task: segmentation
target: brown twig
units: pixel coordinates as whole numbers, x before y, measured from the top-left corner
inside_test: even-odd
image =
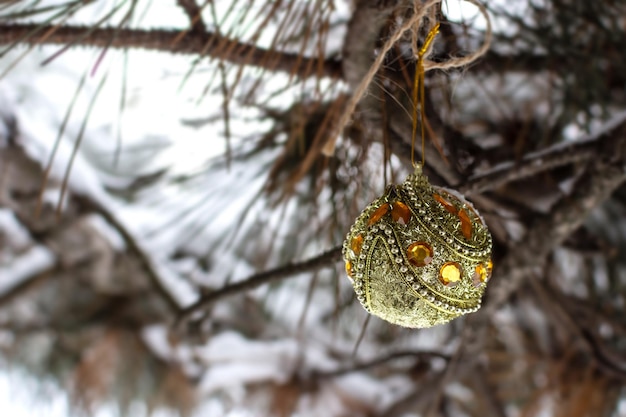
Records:
[[[428,362],[435,358],[438,358],[447,361],[451,360],[449,356],[440,352],[432,351],[400,351],[384,355],[366,362],[358,363],[351,366],[330,371],[318,372],[313,373],[313,377],[320,378],[330,378],[344,375],[349,373],[367,370],[397,359],[408,358],[413,358],[420,361]]]
[[[484,367],[484,364],[476,364],[472,373],[473,381],[480,398],[485,402],[489,413],[488,415],[492,417],[506,417],[503,405],[497,396],[495,388],[490,383],[487,378],[487,371]]]
[[[535,279],[531,279],[530,284],[545,308],[553,312],[550,316],[557,320],[559,326],[568,329],[581,343],[582,348],[594,359],[597,367],[609,376],[617,378],[626,382],[626,363],[615,357],[611,352],[607,352],[605,348],[595,335],[593,330],[585,328],[576,320],[572,317],[558,294],[550,292]]]
[[[342,64],[346,82],[350,85],[351,88],[355,89],[366,74],[370,67],[374,58],[373,52],[380,41],[380,37],[381,31],[397,6],[394,2],[384,2],[368,0],[357,0],[348,25],[342,53],[344,57]]]
[[[488,172],[472,178],[458,188],[465,194],[478,193],[494,189],[514,181],[530,177],[552,169],[574,163],[585,162],[597,157],[610,156],[617,141],[624,140],[622,136],[615,134],[616,130],[621,128],[626,121],[626,113],[623,113],[606,126],[604,130],[598,134],[573,142],[557,145],[548,149],[527,154],[519,163],[507,162],[497,166]]]
[[[431,399],[439,388],[443,375],[441,371],[437,373],[433,374],[408,394],[402,397],[382,411],[379,415],[381,417],[394,417],[411,413],[413,414],[418,413],[421,415],[424,407]]]
[[[153,264],[148,254],[146,254],[134,237],[126,228],[123,224],[119,222],[115,216],[107,209],[91,199],[83,196],[75,195],[74,197],[82,205],[101,215],[108,223],[118,231],[124,240],[130,251],[136,255],[146,273],[158,294],[164,299],[167,305],[174,314],[181,311],[177,301],[167,288],[163,284],[159,274]]]
[[[120,48],[125,49],[134,48],[178,54],[204,54],[212,57],[219,45],[229,44],[227,48],[221,48],[220,59],[238,65],[249,65],[276,71],[292,73],[295,67],[300,63],[294,74],[300,78],[318,75],[306,71],[310,64],[316,67],[320,65],[319,58],[302,57],[295,53],[272,51],[232,39],[224,38],[214,33],[190,31],[182,36],[180,31],[158,29],[150,30],[107,28],[96,29],[78,26],[63,26],[52,33],[44,40],[37,37],[28,37],[22,42],[31,45],[66,45],[73,42],[78,46]],[[8,25],[0,25],[0,44],[10,44],[40,27],[35,24],[12,24]],[[342,77],[341,63],[333,59],[326,59],[321,64],[321,72],[323,76],[337,79]],[[44,27],[40,30],[48,34],[51,27]],[[273,60],[267,60],[268,54],[272,54]]]
[[[58,265],[56,264],[43,271],[39,272],[0,294],[0,307],[5,306],[19,297],[23,296],[32,289],[37,287],[50,278],[53,272],[58,269]]]
[[[549,216],[536,222],[522,241],[509,249],[508,254],[494,271],[496,278],[488,288],[488,295],[485,315],[488,315],[505,302],[508,298],[529,276],[540,272],[542,265],[551,251],[560,244],[581,225],[591,210],[606,200],[626,179],[626,117],[622,117],[602,132],[594,146],[596,151],[593,160],[589,162],[589,168],[575,187],[572,195],[557,205]]]
[[[198,6],[195,0],[177,0],[177,4],[181,7],[190,20],[191,30],[194,32],[202,34],[207,32],[207,28],[205,23],[202,18],[201,11],[202,13],[202,8]]]
[[[590,157],[589,152],[593,152],[597,161],[580,183],[570,202],[559,207],[552,216],[536,224],[524,241],[511,251],[496,271],[497,275],[508,277],[492,284],[491,297],[488,308],[493,309],[505,302],[508,297],[539,264],[538,260],[544,259],[550,251],[568,237],[584,220],[589,210],[607,198],[614,189],[626,179],[625,171],[602,158],[624,158],[620,149],[626,127],[626,116],[611,124],[603,131],[595,137],[540,154],[533,154],[534,159],[530,158],[526,160],[521,171],[513,167],[498,172],[501,177],[518,178],[540,172],[538,167],[546,169]],[[255,275],[247,279],[209,294],[181,312],[178,322],[182,322],[195,312],[204,310],[219,299],[306,271],[315,270],[338,260],[341,252],[340,248],[335,248],[318,256],[301,263],[291,264]],[[498,175],[490,173],[491,182],[475,182],[483,187],[498,183]],[[567,157],[571,153],[575,153],[574,157]],[[466,189],[472,189],[472,185],[468,185]]]
[[[331,265],[336,262],[341,258],[341,247],[338,246],[302,262],[296,263],[289,263],[280,267],[256,274],[244,280],[226,286],[220,289],[203,296],[193,304],[187,307],[181,311],[177,320],[177,325],[180,325],[189,319],[193,314],[204,311],[210,307],[215,302],[223,298],[227,297],[256,288],[260,286],[284,279],[300,273],[315,271],[323,267]]]

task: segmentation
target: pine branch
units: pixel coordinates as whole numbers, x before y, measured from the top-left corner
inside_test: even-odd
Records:
[[[366,362],[361,362],[349,367],[342,368],[330,371],[316,372],[313,375],[314,378],[330,378],[344,375],[349,373],[362,371],[382,365],[397,359],[408,358],[413,358],[419,361],[423,361],[427,363],[436,358],[438,358],[448,362],[450,359],[449,355],[434,351],[400,351],[384,355]]]
[[[78,195],[73,196],[80,204],[101,215],[122,237],[132,253],[136,256],[147,275],[155,290],[163,299],[171,312],[175,314],[181,310],[178,303],[171,293],[162,283],[162,281],[149,256],[142,248],[131,233],[129,232],[123,224],[119,222],[113,213],[98,203],[89,198]]]
[[[476,364],[472,372],[474,376],[475,385],[478,393],[485,403],[486,407],[489,411],[489,416],[496,417],[506,417],[505,408],[496,393],[495,387],[487,379],[488,372],[484,363],[481,364]]]
[[[535,279],[530,279],[531,286],[546,309],[552,312],[550,315],[557,323],[558,327],[567,329],[579,341],[582,348],[589,356],[594,358],[596,366],[608,375],[626,382],[626,359],[618,356],[608,350],[595,334],[595,329],[586,328],[574,318],[563,303],[562,296],[551,291]]]
[[[537,221],[520,242],[508,249],[507,254],[494,268],[494,276],[487,289],[484,305],[478,312],[467,317],[465,326],[471,329],[472,342],[465,343],[465,357],[476,360],[482,356],[485,342],[489,337],[487,330],[495,313],[509,298],[513,293],[525,283],[542,274],[548,255],[578,228],[588,216],[589,212],[609,198],[613,191],[626,181],[626,115],[621,115],[603,131],[595,137],[595,156],[589,160],[587,172],[583,175],[571,195],[556,205],[550,215]],[[516,167],[509,167],[503,174]],[[580,141],[582,146],[582,150],[587,145]],[[560,154],[556,150],[552,155]],[[587,151],[580,151],[582,155]]]
[[[387,23],[388,18],[398,5],[394,2],[382,2],[378,0],[358,0],[355,5],[354,11],[348,24],[346,36],[344,40],[344,47],[342,53],[344,57],[342,63],[346,82],[350,85],[351,88],[356,88],[368,71],[374,59],[374,52],[380,40],[380,35],[382,30]]]
[[[626,128],[626,115],[609,124],[605,130],[594,137],[550,150],[530,155],[521,166],[506,166],[504,170],[499,169],[484,177],[463,187],[463,191],[485,190],[516,179],[522,178],[569,163],[597,158],[596,162],[580,184],[575,195],[571,196],[572,201],[562,205],[562,209],[554,213],[552,217],[538,223],[523,242],[511,250],[509,255],[497,269],[497,276],[507,276],[507,279],[497,280],[491,285],[494,299],[488,305],[494,308],[505,302],[508,297],[539,264],[537,260],[545,258],[552,249],[560,244],[581,224],[591,209],[608,198],[612,191],[626,179],[626,174],[619,164],[626,160],[626,150],[622,149],[623,139]],[[287,278],[298,273],[311,271],[340,260],[341,249],[337,247],[301,263],[291,264],[255,275],[243,281],[225,287],[203,297],[196,303],[182,311],[178,321],[180,323],[186,320],[194,313],[205,310],[213,303],[221,299],[268,283]]]
[[[554,211],[547,218],[539,220],[529,231],[522,241],[509,249],[508,254],[494,272],[495,278],[488,288],[488,295],[485,315],[492,313],[507,300],[512,293],[531,276],[537,274],[550,252],[559,245],[580,226],[587,217],[590,211],[605,201],[622,184],[626,181],[626,117],[623,115],[599,135],[595,148],[595,155],[589,163],[590,167],[580,180],[574,190],[573,194],[560,203],[555,205]]]
[[[512,161],[503,163],[495,167],[488,172],[472,178],[459,187],[460,191],[467,194],[482,192],[495,189],[506,184],[563,166],[575,163],[586,162],[599,157],[610,157],[618,142],[624,138],[614,132],[626,121],[626,113],[623,113],[607,124],[603,131],[583,139],[554,146],[548,149],[527,154],[518,164]]]
[[[177,4],[181,7],[190,20],[190,25],[193,32],[200,33],[206,33],[207,29],[206,25],[202,18],[201,14],[202,10],[197,4],[195,0],[177,0]]]
[[[338,246],[309,259],[298,263],[289,263],[283,266],[254,275],[244,280],[227,286],[203,296],[196,302],[190,306],[182,310],[177,321],[177,325],[179,326],[188,320],[194,314],[202,311],[206,311],[213,303],[227,297],[251,290],[260,286],[285,279],[300,273],[315,271],[323,267],[329,266],[338,261],[341,257],[342,247]]]
[[[223,37],[211,32],[203,32],[191,31],[186,33],[173,30],[156,29],[152,30],[109,28],[94,29],[86,26],[66,26],[54,29],[51,25],[42,28],[35,24],[12,24],[10,25],[0,25],[0,44],[12,44],[40,27],[39,33],[46,33],[45,40],[38,37],[27,37],[21,42],[30,45],[65,45],[75,42],[76,46],[105,48],[140,49],[178,54],[196,55],[201,54],[238,65],[254,66],[273,71],[292,73],[301,78],[305,78],[320,75],[337,79],[342,77],[341,63],[333,59],[326,59],[320,67],[319,58],[303,57],[297,54],[264,49],[254,45]],[[308,69],[321,67],[320,73]]]
[[[54,271],[59,267],[55,265],[30,277],[4,292],[0,294],[0,307],[3,307],[16,299],[25,295],[30,290],[39,286],[51,276]]]

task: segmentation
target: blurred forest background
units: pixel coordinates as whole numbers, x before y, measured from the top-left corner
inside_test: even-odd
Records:
[[[465,68],[426,72],[426,110],[432,138],[427,144],[425,172],[433,183],[462,191],[482,213],[494,237],[494,272],[481,310],[443,326],[422,330],[404,329],[368,316],[355,298],[340,258],[340,245],[356,215],[391,182],[402,181],[410,169],[411,95],[415,65],[409,31],[394,45],[333,148],[334,133],[349,100],[387,40],[422,4],[401,0],[5,0],[0,3],[0,367],[15,387],[24,377],[37,379],[30,399],[34,404],[51,402],[50,385],[65,393],[71,415],[114,415],[335,416],[626,417],[626,3],[620,0],[484,0],[494,28],[490,51]],[[453,0],[436,2],[423,28],[437,20],[442,26],[429,59],[438,63],[473,53],[485,40],[486,22],[473,4]]]

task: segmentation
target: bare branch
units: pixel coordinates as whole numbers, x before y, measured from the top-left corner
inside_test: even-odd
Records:
[[[192,305],[182,310],[177,321],[179,325],[185,322],[195,313],[207,310],[214,302],[227,297],[256,288],[260,286],[285,279],[300,273],[315,271],[323,267],[329,266],[338,261],[341,257],[341,247],[338,246],[309,259],[298,263],[289,263],[283,266],[254,275],[244,280],[224,287],[216,291],[210,293],[202,297]]]
[[[622,358],[616,357],[612,352],[608,352],[606,348],[603,344],[596,336],[594,330],[583,327],[571,314],[563,304],[562,295],[550,291],[536,279],[531,279],[530,281],[532,288],[538,296],[544,307],[555,314],[548,315],[558,321],[559,327],[568,329],[580,343],[582,347],[589,355],[595,359],[596,366],[605,373],[610,376],[626,381],[626,361]]]
[[[99,214],[112,226],[118,231],[128,246],[131,252],[135,254],[150,280],[154,288],[161,297],[165,300],[167,305],[173,313],[180,311],[178,303],[168,289],[163,286],[162,281],[149,256],[143,250],[132,234],[126,228],[110,211],[93,200],[83,196],[75,195],[74,198],[84,206]]]
[[[626,120],[626,112],[608,124],[604,130],[598,134],[576,141],[557,145],[548,149],[527,154],[519,163],[509,162],[501,164],[488,172],[472,178],[460,187],[460,191],[467,194],[478,193],[494,189],[514,181],[522,179],[569,164],[588,161],[599,156],[611,157],[617,141],[624,139],[614,133]]]
[[[489,416],[496,417],[506,417],[503,405],[497,396],[495,388],[491,385],[486,376],[487,372],[483,364],[478,364],[473,368],[473,373],[475,385],[477,391],[486,404],[489,411]]]
[[[21,282],[3,293],[0,294],[0,307],[4,307],[5,305],[22,296],[31,289],[36,288],[44,281],[50,278],[51,274],[57,267],[55,264],[54,266],[36,274],[28,279]]]
[[[133,48],[178,54],[202,54],[238,65],[250,65],[270,70],[292,73],[299,77],[319,76],[318,72],[311,72],[307,69],[321,67],[321,76],[338,79],[342,77],[341,63],[330,58],[320,64],[319,59],[303,57],[298,54],[268,50],[232,39],[228,39],[211,32],[200,33],[193,31],[186,33],[170,30],[148,30],[109,28],[96,29],[88,27],[68,26],[55,29],[51,26],[41,28],[40,31],[47,34],[45,39],[30,36],[22,42],[31,45],[44,45],[48,44],[65,45],[75,42],[76,46],[122,48]],[[37,24],[22,24],[18,25],[0,25],[0,44],[11,44],[38,28]]]
[[[445,361],[449,361],[450,359],[449,355],[434,351],[398,351],[373,359],[369,361],[355,364],[353,366],[342,368],[336,370],[323,372],[317,372],[312,376],[319,378],[331,378],[354,372],[362,371],[385,364],[396,359],[411,358],[421,361],[429,362],[436,357]]]
[[[625,173],[613,163],[602,163],[598,160],[596,165],[579,185],[576,195],[572,196],[572,202],[564,205],[548,219],[537,224],[520,247],[512,250],[499,268],[498,275],[508,275],[508,279],[495,282],[493,293],[497,294],[493,306],[500,305],[520,284],[527,275],[538,265],[536,260],[544,258],[551,250],[565,239],[582,223],[590,209],[606,199],[610,194],[626,177]],[[546,152],[531,154],[519,167],[509,166],[505,169],[499,169],[464,187],[464,191],[478,190],[498,186],[502,177],[511,180],[525,177],[572,162],[588,160],[592,155],[614,157],[622,154],[617,149],[623,138],[626,121],[626,117],[615,122],[597,136]],[[341,248],[337,247],[301,263],[289,264],[276,269],[253,275],[245,280],[225,287],[207,295],[182,311],[178,322],[182,322],[196,312],[204,310],[219,299],[258,287],[303,272],[311,271],[330,264],[340,259]]]
[[[189,18],[191,27],[193,32],[200,33],[206,33],[207,31],[206,25],[202,18],[201,14],[202,10],[197,4],[195,0],[177,0],[178,5],[182,8]]]
[[[538,272],[549,253],[581,225],[591,210],[606,200],[626,179],[626,117],[621,117],[598,136],[601,146],[596,143],[596,153],[587,172],[583,176],[575,188],[573,194],[564,201],[556,205],[554,211],[547,218],[539,220],[529,231],[523,240],[509,249],[508,254],[494,271],[496,278],[488,288],[488,303],[485,307],[487,315],[503,304],[514,291],[530,276]]]
[[[397,5],[393,2],[381,2],[377,0],[358,0],[355,5],[354,11],[348,24],[346,36],[343,43],[344,44],[343,53],[344,58],[342,64],[346,81],[353,89],[356,88],[368,71],[374,60],[374,53],[377,43],[380,42],[380,33],[387,22],[387,20]]]
[[[581,57],[567,53],[563,53],[559,51],[552,51],[548,54],[544,54],[529,52],[518,52],[514,54],[504,54],[491,50],[478,61],[473,64],[471,68],[472,72],[493,73],[503,73],[520,72],[529,74],[548,71],[553,72],[570,72],[572,67],[579,64]],[[619,88],[624,83],[624,73],[616,68],[612,70],[599,70],[606,67],[598,65],[598,71],[602,71],[605,78],[606,85],[612,88]],[[614,46],[615,45],[596,45],[597,49],[603,51],[601,61],[617,66],[617,58],[624,53]],[[432,56],[433,61],[444,61],[448,58],[448,54]],[[453,68],[450,72],[458,70]]]

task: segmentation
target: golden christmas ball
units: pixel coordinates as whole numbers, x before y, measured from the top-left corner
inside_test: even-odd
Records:
[[[360,302],[368,312],[394,324],[414,328],[423,328],[445,323],[464,314],[478,310],[492,269],[491,253],[492,239],[488,229],[480,215],[464,197],[455,191],[431,185],[418,165],[414,172],[401,185],[389,186],[383,196],[373,201],[358,217],[347,236],[343,248],[346,270]]]

